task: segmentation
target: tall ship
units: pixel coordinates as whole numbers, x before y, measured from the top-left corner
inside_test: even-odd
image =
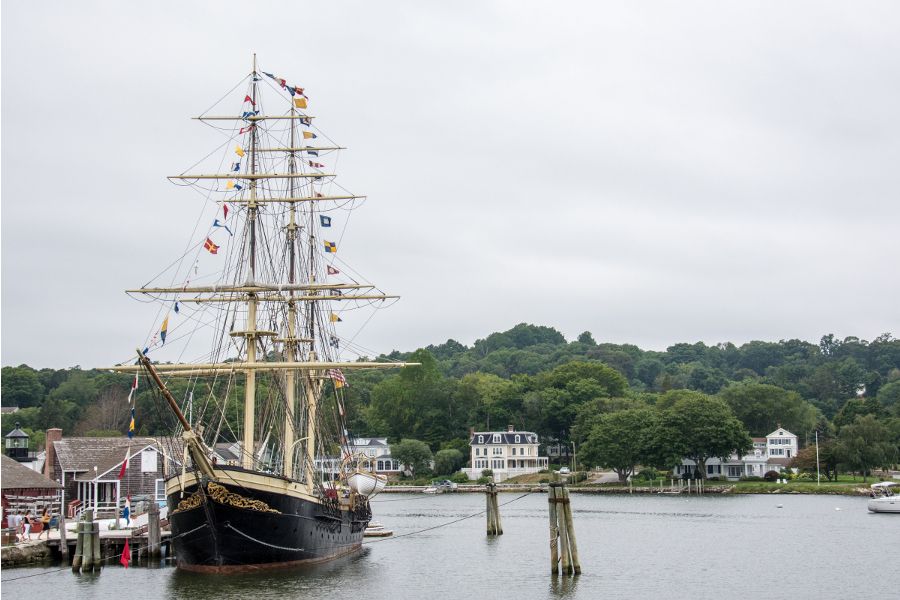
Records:
[[[365,199],[340,187],[331,168],[343,148],[331,141],[308,112],[307,90],[295,81],[257,68],[255,54],[252,70],[215,105],[196,118],[221,136],[221,144],[206,157],[208,172],[200,162],[169,180],[197,192],[201,200],[199,223],[186,251],[153,280],[128,293],[154,306],[156,322],[137,351],[137,362],[125,361],[114,370],[134,374],[133,391],[144,380],[166,410],[175,442],[169,452],[177,465],[163,482],[177,566],[185,570],[214,573],[262,569],[326,561],[358,551],[371,515],[369,498],[383,488],[386,480],[367,469],[363,458],[351,455],[344,396],[350,370],[395,368],[410,364],[369,360],[370,353],[354,345],[356,331],[378,310],[394,300],[341,259],[338,249],[350,213]],[[341,331],[344,321],[353,321],[354,331]]]

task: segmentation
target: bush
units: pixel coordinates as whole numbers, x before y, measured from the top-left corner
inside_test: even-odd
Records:
[[[545,478],[540,478],[538,482],[540,484],[546,484],[550,482],[549,478]]]
[[[494,472],[490,469],[485,469],[481,471],[482,477],[492,477]]]
[[[739,481],[751,481],[756,482],[763,481],[763,478],[758,476],[742,476]]]
[[[482,485],[483,485],[487,484],[491,482],[491,477],[487,476],[483,476],[479,478],[478,478],[476,482],[477,484]]]
[[[718,482],[722,480],[720,476],[711,476],[707,478],[707,481],[716,482]]]
[[[469,483],[469,478],[463,471],[458,471],[449,478],[451,482],[458,483]]]
[[[653,481],[657,479],[659,475],[659,472],[652,468],[647,468],[642,470],[634,477],[639,480],[649,481]]]
[[[769,482],[774,482],[782,476],[778,471],[770,470],[764,474],[763,479]]]

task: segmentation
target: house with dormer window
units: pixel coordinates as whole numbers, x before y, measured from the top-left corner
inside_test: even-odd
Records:
[[[470,468],[462,470],[472,480],[478,479],[486,468],[493,471],[495,483],[520,475],[536,473],[548,468],[548,458],[539,456],[538,451],[539,445],[537,433],[522,431],[516,431],[511,424],[506,432],[470,432]]]
[[[797,454],[798,448],[797,436],[784,428],[780,427],[764,438],[752,438],[753,444],[749,454],[739,457],[734,453],[725,460],[713,457],[707,460],[705,478],[718,477],[734,481],[744,477],[762,477],[768,471],[782,472]],[[685,459],[673,471],[676,476],[700,478],[697,465],[691,459]]]

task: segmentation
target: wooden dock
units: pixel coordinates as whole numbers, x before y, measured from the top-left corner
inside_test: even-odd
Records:
[[[100,538],[101,556],[105,558],[103,566],[118,565],[127,539],[131,558],[131,564],[137,564],[149,555],[149,535],[144,527],[142,528],[111,530],[100,530]],[[174,552],[171,540],[171,532],[164,528],[160,533],[160,554],[164,557],[172,557]],[[61,555],[61,543],[58,531],[51,531],[49,540],[43,541],[58,559]],[[74,555],[76,547],[77,535],[75,531],[70,529],[66,532],[69,562]]]

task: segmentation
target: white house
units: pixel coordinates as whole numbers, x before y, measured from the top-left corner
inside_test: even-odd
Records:
[[[471,468],[462,470],[472,480],[478,479],[484,469],[492,469],[496,483],[519,475],[535,473],[548,468],[548,458],[538,455],[538,437],[534,432],[516,431],[511,424],[506,432],[471,432]]]
[[[390,447],[385,437],[375,437],[371,438],[351,438],[350,450],[353,455],[361,455],[367,457],[368,461],[363,463],[363,467],[373,469],[376,473],[386,475],[398,475],[403,471],[400,462],[390,456]],[[320,457],[315,460],[316,469],[324,473],[334,476],[339,472],[341,459],[337,457]]]
[[[796,454],[798,449],[797,436],[780,427],[764,438],[753,438],[753,447],[749,453],[741,457],[733,454],[724,461],[716,457],[711,458],[706,461],[706,477],[724,477],[730,480],[737,480],[741,478],[750,476],[761,477],[768,471],[782,471]],[[686,474],[695,475],[697,467],[695,462],[685,458],[680,465],[673,470],[675,475],[682,476]]]

